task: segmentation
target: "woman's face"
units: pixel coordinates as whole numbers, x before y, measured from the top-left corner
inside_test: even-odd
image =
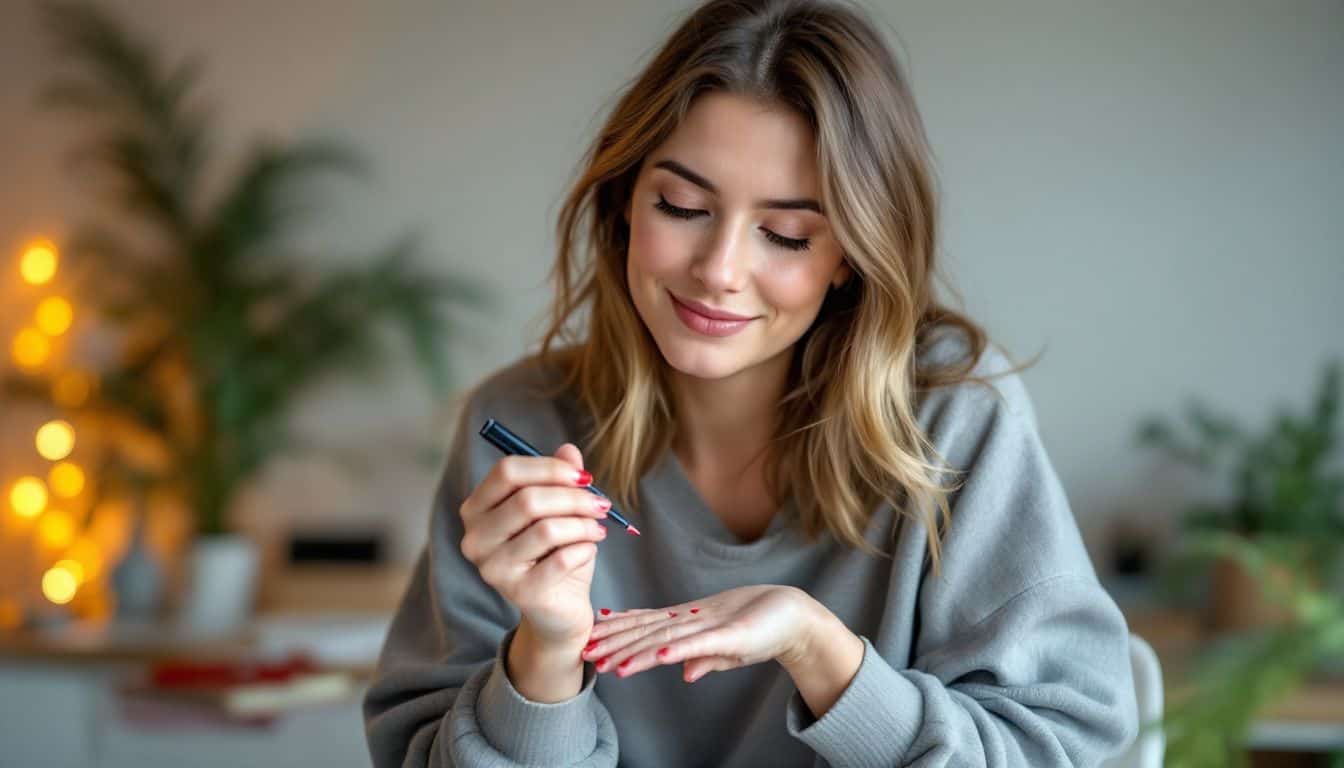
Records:
[[[707,92],[696,99],[684,121],[642,164],[625,216],[630,226],[627,276],[634,305],[668,363],[679,372],[705,380],[729,377],[785,355],[814,321],[829,287],[843,282],[850,273],[820,207],[813,134],[805,119],[793,112],[722,92]]]

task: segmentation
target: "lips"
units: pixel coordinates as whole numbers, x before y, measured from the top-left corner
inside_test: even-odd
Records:
[[[713,309],[693,300],[680,299],[669,291],[674,310],[680,320],[691,330],[706,336],[715,337],[724,337],[739,333],[756,318]]]

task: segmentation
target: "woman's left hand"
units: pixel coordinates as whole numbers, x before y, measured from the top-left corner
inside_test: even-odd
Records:
[[[598,617],[582,658],[596,662],[598,672],[615,670],[619,676],[626,677],[661,664],[684,663],[683,678],[690,683],[712,671],[721,671],[777,659],[786,666],[804,659],[809,652],[810,636],[819,603],[796,586],[755,585],[731,589],[699,600],[659,609],[636,609]]]

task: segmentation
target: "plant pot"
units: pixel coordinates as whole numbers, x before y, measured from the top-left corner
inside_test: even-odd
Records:
[[[240,630],[251,618],[258,577],[258,551],[254,542],[245,536],[234,534],[202,536],[195,540],[187,562],[186,591],[181,605],[179,620],[186,630],[203,633],[226,633]]]
[[[1216,632],[1243,632],[1284,625],[1293,622],[1293,616],[1288,606],[1278,604],[1268,596],[1258,577],[1244,568],[1240,562],[1232,558],[1222,557],[1214,561],[1211,573],[1211,597],[1207,619],[1208,628]],[[1280,590],[1287,590],[1291,587],[1294,576],[1288,568],[1276,563],[1267,563],[1264,577],[1278,585]]]

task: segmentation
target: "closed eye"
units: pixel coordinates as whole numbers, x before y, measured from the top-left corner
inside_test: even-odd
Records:
[[[666,215],[680,219],[693,219],[709,213],[703,210],[682,208],[668,203],[660,194],[658,202],[653,206]],[[798,251],[809,249],[810,239],[798,239],[785,237],[766,229],[761,230],[769,241],[778,246],[790,250]]]

